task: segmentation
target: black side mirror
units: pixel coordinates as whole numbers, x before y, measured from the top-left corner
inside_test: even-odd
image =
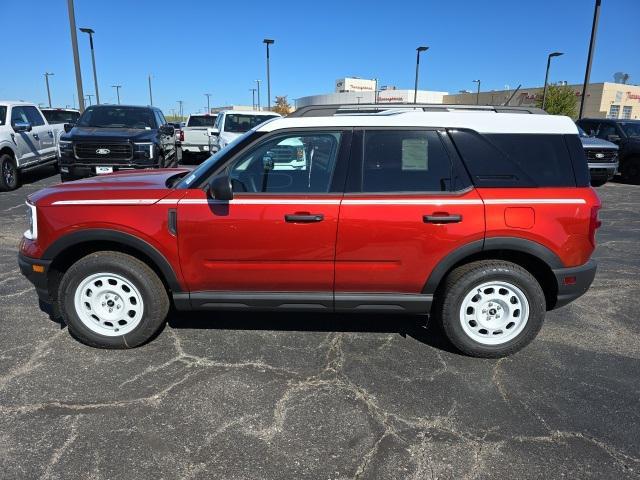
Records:
[[[163,133],[166,135],[172,136],[175,135],[175,127],[172,126],[167,124],[168,125],[163,125],[161,128],[162,133]]]
[[[617,143],[619,142],[621,138],[619,135],[611,134],[612,135],[607,135],[607,140],[613,143]]]
[[[15,121],[12,125],[13,128],[16,133],[27,132],[31,131],[32,127],[30,123],[28,122],[19,121]]]
[[[74,126],[74,124],[70,123],[65,123],[63,126],[65,133],[69,133],[72,129]]]
[[[211,181],[210,180],[208,193],[211,198],[218,200],[228,201],[233,199],[233,192],[232,187],[231,180],[229,176],[225,174],[215,176]]]

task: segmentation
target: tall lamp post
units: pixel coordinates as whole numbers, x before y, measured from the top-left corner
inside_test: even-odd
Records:
[[[100,104],[99,97],[99,93],[97,77],[96,68],[94,49],[93,40],[93,34],[96,32],[90,28],[80,28],[80,31],[89,35],[91,53],[92,57],[92,61],[94,81],[95,88],[96,104]]]
[[[479,105],[479,97],[481,86],[481,80],[479,79],[475,80],[472,80],[473,83],[477,83],[476,103],[476,105]]]
[[[268,110],[272,109],[271,108],[270,77],[270,61],[269,46],[275,43],[273,39],[264,39],[263,42],[266,46],[266,56],[267,78],[267,86],[268,106]]]
[[[48,77],[54,75],[54,73],[45,72],[44,74],[46,85],[48,98],[49,108],[53,107],[52,106],[51,96],[50,91],[50,87]]]
[[[420,53],[428,50],[429,47],[425,46],[420,46],[415,50],[417,51],[416,64],[415,80],[414,93],[414,104],[418,103],[417,102],[418,79],[419,75],[419,67]]]
[[[544,110],[546,105],[546,95],[547,91],[548,79],[550,67],[551,58],[563,55],[563,53],[561,52],[553,52],[548,55],[548,57],[546,69],[545,79],[543,91],[542,105],[542,109]]]
[[[580,104],[578,119],[582,118],[585,99],[587,95],[587,89],[589,81],[594,50],[595,50],[595,45],[601,4],[601,0],[596,0],[595,2],[594,15],[591,34],[589,49],[582,94]]]
[[[260,111],[261,111],[260,89],[260,86],[261,80],[257,79],[256,81],[255,79],[257,86],[257,110]]]
[[[152,88],[151,81],[151,74],[149,74],[148,77],[148,86],[149,92],[150,106],[153,106]]]
[[[255,98],[256,90],[255,88],[251,88],[249,89],[252,93],[252,109],[254,109],[255,111],[256,107]]]
[[[76,83],[79,107],[80,112],[83,112],[85,107],[81,71],[78,50],[75,16],[73,0],[67,0],[68,13],[69,19],[71,37],[75,71]]]
[[[207,97],[207,114],[209,114],[211,112],[210,107],[210,101],[211,93],[207,93],[203,94]]]
[[[120,96],[119,92],[122,85],[112,85],[111,87],[116,89],[117,95],[117,100],[118,106],[120,103]]]
[[[92,97],[95,95],[91,94],[87,94],[86,96],[88,100],[88,105],[90,106],[92,105],[91,98]]]

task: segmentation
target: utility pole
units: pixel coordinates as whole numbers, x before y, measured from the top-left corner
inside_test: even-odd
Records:
[[[117,93],[117,104],[120,105],[120,96],[119,92],[122,85],[112,85],[112,88],[115,88]]]
[[[96,68],[94,49],[93,40],[93,34],[96,32],[90,28],[80,28],[80,31],[89,35],[92,60],[93,72],[95,89],[96,93],[96,104],[100,104],[99,97],[99,93],[97,77]]]
[[[550,67],[551,58],[563,55],[563,53],[561,52],[553,52],[548,55],[548,59],[546,69],[545,79],[543,91],[542,105],[542,109],[544,110],[546,105],[546,95],[547,91],[548,79]]]
[[[266,56],[267,78],[267,86],[268,92],[267,90],[268,100],[268,110],[272,109],[271,108],[271,101],[270,78],[270,63],[269,46],[274,44],[274,40],[270,39],[264,39],[263,42],[266,46]]]
[[[473,83],[477,83],[476,103],[476,105],[479,105],[479,98],[481,86],[481,80],[479,79],[475,80],[472,80]]]
[[[252,92],[252,109],[254,110],[256,109],[255,96],[256,90],[257,89],[253,88],[248,89]]]
[[[211,110],[210,109],[210,98],[212,94],[210,93],[206,93],[204,94],[207,98],[207,114],[209,114]]]
[[[72,48],[74,60],[76,83],[80,112],[83,112],[85,107],[81,73],[78,50],[75,16],[73,0],[67,0],[68,11],[72,44]]]
[[[44,75],[46,83],[47,92],[48,98],[49,108],[53,107],[52,106],[51,96],[50,91],[50,87],[48,77],[54,75],[54,73],[52,73],[46,72]]]
[[[261,80],[256,80],[257,88],[257,106],[258,106],[257,110],[260,111],[261,111],[260,91],[260,84]]]
[[[596,37],[598,25],[601,4],[601,0],[596,0],[595,3],[594,13],[588,56],[582,93],[579,112],[578,119],[582,118],[589,80],[590,76],[592,61],[595,48]]]
[[[178,100],[177,102],[179,106],[178,112],[179,110],[180,121],[184,120],[183,119],[183,103],[185,103],[181,100]]]
[[[151,74],[149,74],[148,77],[148,84],[149,92],[150,106],[153,106],[152,88],[151,81]]]
[[[86,96],[88,99],[88,105],[90,106],[92,105],[91,98],[92,97],[95,95],[91,94],[87,94]]]

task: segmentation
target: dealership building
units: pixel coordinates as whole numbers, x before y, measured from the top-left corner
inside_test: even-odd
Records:
[[[604,82],[602,83],[593,83],[588,85],[583,113],[583,117],[631,119],[640,119],[640,86],[618,83]],[[482,105],[502,105],[513,95],[514,90],[500,90],[496,91],[480,92],[479,96],[474,92],[466,92],[444,96],[443,103],[448,104],[474,104],[478,103]],[[543,87],[536,87],[532,88],[520,88],[508,105],[516,106],[536,106],[537,100],[542,97]],[[583,84],[577,85],[566,85],[575,92],[577,102],[576,111],[577,115],[582,93]]]
[[[393,86],[379,86],[376,79],[364,79],[356,77],[346,77],[336,80],[334,93],[307,96],[295,99],[295,107],[299,108],[310,105],[345,104],[372,103],[414,103],[414,89],[398,89]],[[443,103],[443,99],[448,92],[417,90],[417,103]]]

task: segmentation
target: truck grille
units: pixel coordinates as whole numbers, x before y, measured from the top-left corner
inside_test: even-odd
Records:
[[[593,163],[611,163],[615,162],[617,155],[617,150],[609,149],[598,150],[592,149],[587,149],[586,151],[588,162]]]
[[[131,144],[113,144],[91,143],[74,143],[74,149],[75,155],[77,159],[83,160],[110,161],[108,162],[119,161],[126,161],[131,160],[133,156],[133,152]],[[96,153],[101,150],[105,153]]]

